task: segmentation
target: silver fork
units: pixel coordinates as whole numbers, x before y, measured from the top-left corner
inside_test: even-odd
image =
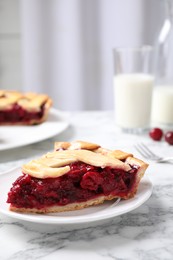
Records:
[[[141,144],[136,144],[135,147],[136,149],[144,158],[152,160],[158,163],[167,163],[165,162],[173,163],[173,157],[162,157],[156,154],[149,149],[144,143],[139,143]]]

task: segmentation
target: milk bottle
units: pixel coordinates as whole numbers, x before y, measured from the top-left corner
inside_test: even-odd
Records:
[[[173,85],[162,85],[154,87],[153,99],[152,106],[152,120],[153,124],[157,125],[162,124],[166,126],[173,125]]]

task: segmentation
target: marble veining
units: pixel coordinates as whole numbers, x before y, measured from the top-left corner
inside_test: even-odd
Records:
[[[126,214],[107,220],[91,223],[71,225],[55,225],[31,223],[10,218],[0,213],[0,259],[17,260],[41,259],[45,260],[64,259],[68,259],[83,260],[91,258],[98,260],[132,260],[136,259],[144,260],[173,259],[173,227],[172,223],[173,215],[173,175],[172,173],[173,165],[167,164],[156,164],[151,162],[147,173],[151,180],[154,186],[152,195],[148,201],[138,208]],[[27,146],[6,151],[0,152],[0,169],[1,173],[13,167],[20,166],[25,162],[42,154],[52,149],[53,141],[70,141],[80,139],[88,140],[100,143],[106,147],[124,149],[131,151],[140,157],[134,147],[137,138],[145,142],[154,149],[160,153],[165,152],[166,148],[165,143],[154,143],[146,136],[133,136],[123,134],[116,129],[111,112],[73,112],[70,117],[71,119],[70,126],[66,131],[55,137],[45,141]],[[171,148],[167,146],[168,153]]]

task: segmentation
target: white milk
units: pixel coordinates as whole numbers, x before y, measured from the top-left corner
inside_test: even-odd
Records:
[[[152,93],[154,78],[147,74],[121,74],[114,77],[115,109],[115,113],[117,125],[123,128],[146,128],[149,126],[150,122],[151,107]]]
[[[154,89],[153,95],[152,114],[152,119],[153,123],[169,124],[173,124],[173,86],[166,85],[162,86],[156,86]]]

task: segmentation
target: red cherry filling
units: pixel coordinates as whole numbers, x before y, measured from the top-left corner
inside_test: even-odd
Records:
[[[14,104],[10,109],[5,110],[1,110],[0,113],[0,123],[6,123],[10,122],[11,123],[24,122],[28,122],[35,119],[41,119],[44,113],[44,105],[42,105],[39,112],[30,112],[24,109],[20,106],[18,104]]]
[[[13,184],[8,195],[7,203],[11,203],[13,207],[35,208],[40,209],[49,206],[60,205],[65,205],[70,203],[79,202],[83,202],[101,195],[109,195],[126,196],[134,187],[136,178],[137,168],[133,167],[130,171],[126,172],[120,169],[114,169],[107,167],[103,169],[98,167],[91,166],[81,162],[77,162],[70,165],[70,171],[66,174],[60,177],[56,178],[52,178],[40,179],[29,176],[31,175],[24,174],[17,179]]]
[[[150,130],[149,134],[152,139],[156,141],[160,141],[163,135],[163,131],[159,128],[154,128]]]

